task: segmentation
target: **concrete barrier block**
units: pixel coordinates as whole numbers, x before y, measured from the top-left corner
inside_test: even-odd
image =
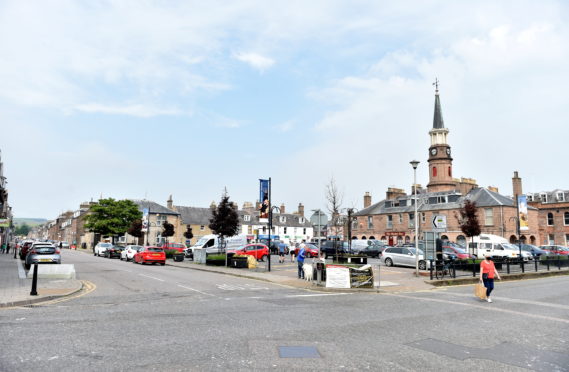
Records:
[[[38,264],[38,279],[76,279],[76,274],[75,269],[73,264]],[[33,264],[27,274],[27,278],[32,279],[33,277]]]

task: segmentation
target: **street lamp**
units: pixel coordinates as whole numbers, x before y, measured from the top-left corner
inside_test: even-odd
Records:
[[[409,163],[413,166],[414,180],[413,185],[414,197],[415,211],[414,215],[415,231],[415,252],[416,276],[419,276],[419,261],[418,230],[418,218],[417,214],[418,208],[417,198],[416,175],[416,171],[417,167],[420,162],[416,160],[414,160]]]
[[[320,209],[314,210],[313,208],[312,212],[316,213],[318,217],[318,222],[317,227],[318,237],[317,235],[318,241],[318,250],[320,253],[321,249],[321,228],[322,224],[321,221],[321,217],[322,213]]]

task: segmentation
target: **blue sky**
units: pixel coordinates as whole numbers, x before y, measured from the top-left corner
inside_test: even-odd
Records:
[[[219,199],[224,186],[239,204],[257,199],[259,178],[273,178],[273,201],[293,212],[301,201],[308,209],[325,208],[325,186],[333,176],[344,195],[344,207],[361,208],[364,191],[371,191],[374,202],[382,199],[389,185],[409,189],[413,179],[409,160],[419,159],[418,182],[427,184],[426,162],[434,100],[432,82],[439,77],[444,123],[450,130],[449,141],[453,149],[455,176],[475,178],[480,186],[496,186],[506,195],[511,194],[511,176],[518,170],[528,193],[569,187],[564,150],[569,133],[567,96],[569,47],[568,6],[562,1],[403,1],[251,1],[153,1],[0,1],[0,146],[15,216],[55,218],[59,212],[77,208],[80,202],[103,197],[150,199],[164,203],[171,193],[178,205],[206,206]]]

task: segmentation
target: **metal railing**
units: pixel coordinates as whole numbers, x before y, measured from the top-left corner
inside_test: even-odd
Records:
[[[528,272],[537,272],[569,270],[569,257],[565,256],[556,255],[550,256],[537,257],[532,260],[526,260],[518,258],[509,258],[505,259],[497,258],[493,259],[497,271],[501,274],[516,274]],[[430,280],[443,278],[476,277],[479,272],[481,259],[449,260],[432,260],[431,258],[429,267],[430,275]]]

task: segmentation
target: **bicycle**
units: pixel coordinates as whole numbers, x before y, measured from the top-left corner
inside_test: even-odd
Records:
[[[443,260],[442,264],[439,262],[435,264],[435,276],[437,280],[441,280],[444,279],[445,275],[447,275],[452,278],[453,277],[452,272],[452,267],[451,262],[453,261],[447,261],[446,265]]]

